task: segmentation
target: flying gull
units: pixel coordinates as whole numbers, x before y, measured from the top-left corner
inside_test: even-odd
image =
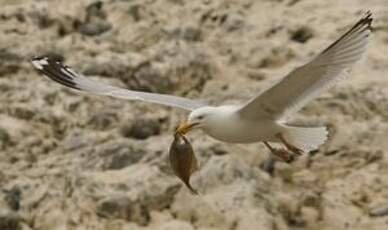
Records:
[[[178,126],[177,132],[184,134],[193,129],[200,129],[212,137],[218,140],[231,143],[246,143],[263,142],[274,154],[278,154],[270,144],[272,142],[280,143],[293,154],[299,154],[316,149],[326,141],[328,133],[326,127],[296,127],[287,124],[287,119],[298,111],[322,92],[348,75],[349,69],[362,58],[366,51],[369,40],[373,18],[372,13],[368,11],[360,20],[337,40],[325,49],[309,62],[293,70],[278,82],[249,100],[238,105],[228,105],[212,106],[190,99],[169,95],[128,90],[94,81],[74,71],[60,62],[48,57],[37,57],[32,60],[33,66],[47,77],[61,84],[70,88],[91,93],[132,100],[140,100],[180,108],[190,112],[187,120]]]

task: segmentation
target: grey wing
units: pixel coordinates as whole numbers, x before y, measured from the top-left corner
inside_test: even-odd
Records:
[[[82,75],[75,72],[71,69],[63,64],[48,57],[37,57],[32,60],[33,66],[40,72],[49,78],[63,85],[73,89],[79,90],[101,95],[105,95],[124,99],[145,101],[184,109],[190,111],[205,105],[197,101],[180,97],[169,95],[153,93],[134,91],[121,88],[105,84],[91,80]]]
[[[368,11],[353,27],[310,62],[302,66],[295,69],[279,82],[270,88],[249,101],[239,111],[243,116],[252,119],[256,119],[260,117],[267,117],[277,120],[283,120],[298,111],[308,103],[315,98],[324,90],[328,88],[347,75],[349,68],[362,58],[362,55],[366,52],[367,46],[371,32],[372,14]]]

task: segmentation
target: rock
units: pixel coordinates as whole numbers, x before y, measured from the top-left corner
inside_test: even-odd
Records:
[[[33,11],[28,14],[30,20],[41,29],[46,29],[54,25],[55,23],[55,21],[47,11],[48,10],[40,9],[34,9]]]
[[[15,186],[8,191],[4,191],[5,193],[5,200],[10,208],[14,211],[18,211],[20,208],[20,204],[22,192],[20,188]]]
[[[112,78],[128,78],[130,75],[132,70],[129,65],[129,61],[126,55],[123,55],[109,52],[105,54],[97,57],[85,63],[82,71],[84,75],[91,75],[104,76]],[[135,57],[131,56],[131,60]]]
[[[276,177],[278,177],[283,178],[281,179],[285,181],[283,182],[292,182],[293,180],[293,170],[292,166],[286,163],[282,162],[278,162],[276,165],[274,173],[275,178]]]
[[[102,169],[105,170],[114,170],[121,169],[137,162],[143,157],[145,153],[140,149],[128,148],[128,146],[112,146],[112,148],[106,149],[102,151],[106,151],[106,153],[110,154],[110,158],[106,159],[106,157],[105,156],[105,161],[103,161]],[[98,155],[102,157],[106,154],[102,153]]]
[[[127,79],[120,79],[127,84],[130,89],[142,91],[151,92],[165,93],[170,92],[174,89],[174,85],[171,79],[167,77],[166,71],[162,69],[162,66],[152,63],[147,61],[147,62],[142,63],[133,69],[133,73],[131,77]]]
[[[102,34],[112,29],[112,24],[106,21],[106,14],[104,10],[103,12],[103,2],[101,1],[95,1],[87,6],[86,11],[86,15],[85,22],[80,25],[79,30],[81,34],[88,36],[97,36]]]
[[[20,230],[22,229],[22,225],[21,224],[23,221],[22,217],[17,214],[13,212],[7,211],[3,209],[1,210],[0,211],[0,229],[3,230]]]
[[[127,199],[126,203],[131,206],[130,210],[142,210],[142,206],[147,207],[143,211],[147,213],[154,211],[160,211],[165,209],[170,206],[174,199],[175,195],[181,186],[178,180],[161,172],[156,166],[151,166],[144,164],[138,163],[122,169],[99,172],[88,173],[84,175],[83,179],[87,184],[86,186],[93,188],[99,188],[98,194],[103,194],[103,198],[100,200],[112,200],[117,201],[117,196],[121,198],[118,200]],[[112,206],[120,210],[121,206],[111,205],[111,202],[107,202],[107,207]],[[143,223],[143,219],[139,218],[139,222]]]
[[[289,224],[295,220],[299,209],[299,205],[298,201],[295,197],[290,194],[286,194],[278,193],[274,195],[276,195],[277,207],[278,210],[284,220]]]
[[[194,46],[186,46],[183,48],[179,48],[174,40],[171,43],[155,48],[154,55],[155,55],[154,59],[148,59],[132,67],[130,76],[125,74],[119,77],[127,86],[130,89],[142,91],[169,94],[186,95],[190,92],[201,92],[206,82],[212,78],[217,69],[211,64],[211,60],[205,52],[198,50],[198,48]],[[168,57],[161,58],[167,55]]]
[[[88,147],[89,150],[83,152],[88,152],[83,164],[87,168],[91,168],[105,170],[118,170],[137,163],[146,155],[145,149],[140,148],[133,143],[126,140],[115,140],[95,146]]]
[[[194,173],[193,184],[198,187],[201,195],[197,198],[193,197],[188,191],[182,190],[176,197],[175,201],[171,207],[173,214],[179,219],[192,222],[194,226],[200,228],[210,228],[216,226],[221,229],[253,229],[257,227],[259,229],[270,229],[274,220],[267,210],[273,208],[271,203],[266,195],[269,191],[268,183],[269,179],[268,175],[256,168],[249,167],[246,163],[229,155],[212,157],[200,170],[196,176]],[[230,215],[223,215],[226,210]]]
[[[13,106],[10,111],[11,115],[12,115],[17,118],[25,120],[30,120],[34,117],[36,113],[35,108],[32,108],[23,104],[19,104]]]
[[[297,228],[305,228],[306,226],[306,221],[302,218],[299,216],[294,216],[289,219],[288,220],[288,224],[290,227]]]
[[[225,25],[226,29],[230,32],[238,31],[238,30],[243,28],[245,25],[245,16],[240,14],[234,13],[229,15],[225,23]]]
[[[55,204],[57,202],[53,201],[45,204],[50,205],[52,205],[50,212],[46,210],[46,211],[42,213],[35,218],[33,219],[37,222],[34,222],[34,228],[39,229],[66,229],[68,226],[69,217],[70,215],[65,211],[67,210],[61,210],[56,206],[52,204]],[[73,211],[76,212],[76,210]]]
[[[173,220],[162,224],[158,226],[158,229],[163,230],[194,230],[194,227],[190,224],[186,222],[177,220]]]
[[[224,155],[229,154],[229,149],[222,144],[224,143],[217,143],[215,144],[210,146],[207,150],[209,152],[210,150],[211,154],[212,155]]]
[[[128,14],[131,15],[131,16],[135,22],[137,22],[141,20],[143,16],[144,9],[145,7],[143,5],[139,4],[133,4],[129,7],[128,12]]]
[[[270,174],[271,175],[273,175],[275,167],[276,160],[270,155],[260,166],[261,169],[266,172]]]
[[[104,21],[96,20],[95,21],[89,22],[82,24],[79,28],[80,33],[87,36],[98,36],[112,29],[112,25],[108,22]]]
[[[200,41],[201,39],[201,32],[200,28],[190,27],[185,27],[182,34],[182,38],[187,41]]]
[[[14,64],[9,64],[1,62],[0,65],[0,77],[3,76],[7,76],[11,74],[15,74],[20,68],[18,65]]]
[[[4,147],[5,146],[9,143],[11,139],[9,134],[7,130],[1,127],[0,128],[0,146]]]
[[[372,217],[380,217],[388,215],[388,205],[384,205],[374,208],[370,209],[369,214]]]
[[[20,63],[22,61],[22,57],[18,54],[13,52],[8,49],[1,49],[0,52],[0,77],[3,76],[9,76],[9,75],[17,73],[20,69],[20,65],[17,63]]]
[[[259,67],[262,68],[272,68],[282,66],[295,56],[294,52],[291,50],[286,48],[286,49],[278,47],[276,47],[271,49],[266,57],[262,58],[259,64]]]
[[[266,208],[258,208],[256,209],[250,210],[250,211],[239,216],[238,220],[236,224],[236,230],[256,229],[269,229],[273,228],[274,224],[274,220],[272,216],[264,209]]]
[[[12,52],[11,50],[7,49],[0,49],[0,60],[3,62],[18,62],[22,60],[23,59],[20,55],[20,54]]]
[[[190,92],[202,92],[203,89],[206,83],[214,77],[218,70],[207,53],[203,51],[198,49],[195,45],[189,45],[183,48],[178,48],[179,52],[171,58],[171,62],[175,65],[169,67],[166,72],[166,76],[175,76],[173,77],[169,77],[171,80],[174,92],[179,95],[186,95]],[[162,50],[159,52],[167,52]]]
[[[121,135],[125,137],[139,139],[145,139],[151,136],[160,134],[161,129],[161,125],[159,121],[154,119],[146,118],[136,118],[138,119],[134,120],[132,124],[128,125],[123,125],[120,130]]]
[[[300,28],[299,28],[294,31],[292,31],[290,36],[291,40],[300,43],[306,43],[309,39],[313,38],[314,35],[312,29],[308,27],[302,27]]]
[[[75,151],[86,147],[90,146],[90,142],[94,141],[93,140],[93,138],[85,133],[79,130],[74,130],[71,132],[69,132],[62,142],[62,148],[64,153]]]
[[[95,17],[101,18],[105,19],[106,18],[106,14],[103,10],[103,6],[104,2],[99,0],[98,0],[91,2],[86,8],[86,21],[90,20],[90,18]]]
[[[15,144],[22,144],[19,142],[16,141],[22,139],[24,140],[28,140],[27,136],[33,129],[28,122],[11,116],[0,116],[0,147],[8,147],[15,146]],[[22,142],[23,144],[27,144],[28,143]]]
[[[322,194],[319,192],[308,191],[308,192],[303,193],[302,200],[301,198],[303,206],[317,208],[317,209],[321,207],[322,201]]]
[[[193,183],[196,188],[198,183],[201,188],[206,188],[206,190],[215,188],[222,185],[227,185],[235,183],[237,179],[238,180],[248,181],[252,180],[260,184],[259,188],[260,187],[265,190],[268,186],[269,175],[256,168],[252,168],[245,162],[233,156],[227,155],[223,155],[219,156],[212,156],[200,169],[197,175],[194,173],[193,179]],[[200,193],[202,189],[198,189]]]
[[[57,33],[59,37],[63,37],[72,33],[73,33],[80,30],[79,29],[82,23],[81,23],[80,19],[71,17],[72,16],[65,16],[56,20],[56,24],[58,24],[57,29]]]
[[[235,218],[228,218],[222,214],[221,210],[222,210],[224,206],[228,206],[223,197],[219,197],[218,204],[213,201],[207,203],[204,197],[206,196],[208,201],[212,196],[203,195],[194,197],[187,191],[185,194],[181,193],[176,197],[174,202],[171,207],[171,211],[173,215],[179,220],[190,222],[198,228],[202,228],[216,226],[220,229],[230,229],[234,224]]]
[[[110,197],[102,200],[98,202],[97,209],[97,214],[102,217],[109,218],[116,218],[134,222],[142,226],[147,225],[150,220],[150,214],[148,208],[144,205],[140,203],[131,201],[128,197]]]
[[[88,125],[97,130],[102,130],[112,128],[114,124],[118,122],[119,119],[117,114],[113,111],[104,111],[106,112],[101,112],[93,115],[90,119],[88,123]]]
[[[320,211],[314,208],[308,207],[302,207],[300,213],[301,211],[301,216],[303,216],[303,219],[305,223],[305,227],[309,227],[310,226],[312,227],[316,225],[315,223],[321,220],[322,220],[321,217]]]
[[[187,26],[185,27],[180,27],[176,28],[170,32],[172,37],[176,39],[181,39],[186,41],[195,42],[201,41],[202,37],[202,32],[200,28],[199,27],[191,26]]]
[[[292,178],[290,178],[293,182],[302,186],[307,186],[315,183],[318,179],[316,175],[314,173],[307,169],[305,169],[293,174],[291,171],[288,173],[292,174]],[[287,173],[287,171],[286,171],[283,173]],[[287,177],[285,174],[283,175]]]

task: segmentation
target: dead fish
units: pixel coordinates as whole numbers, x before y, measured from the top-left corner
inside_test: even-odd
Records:
[[[192,193],[197,195],[199,193],[194,189],[193,189],[190,183],[190,177],[192,173],[198,170],[198,164],[192,146],[185,136],[177,132],[174,134],[174,139],[170,147],[169,155],[170,161],[171,166],[175,175],[183,181],[185,185],[189,188]]]

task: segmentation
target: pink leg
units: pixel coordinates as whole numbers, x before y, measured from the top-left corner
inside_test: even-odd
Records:
[[[287,150],[283,149],[277,149],[272,147],[268,142],[264,141],[263,140],[264,145],[269,149],[274,156],[283,161],[289,163],[293,161],[294,159],[293,155],[288,152]]]
[[[279,139],[285,146],[288,150],[296,154],[297,155],[301,155],[303,154],[303,150],[300,149],[288,142],[284,137],[282,133],[279,133],[274,136],[278,138],[279,138]]]

